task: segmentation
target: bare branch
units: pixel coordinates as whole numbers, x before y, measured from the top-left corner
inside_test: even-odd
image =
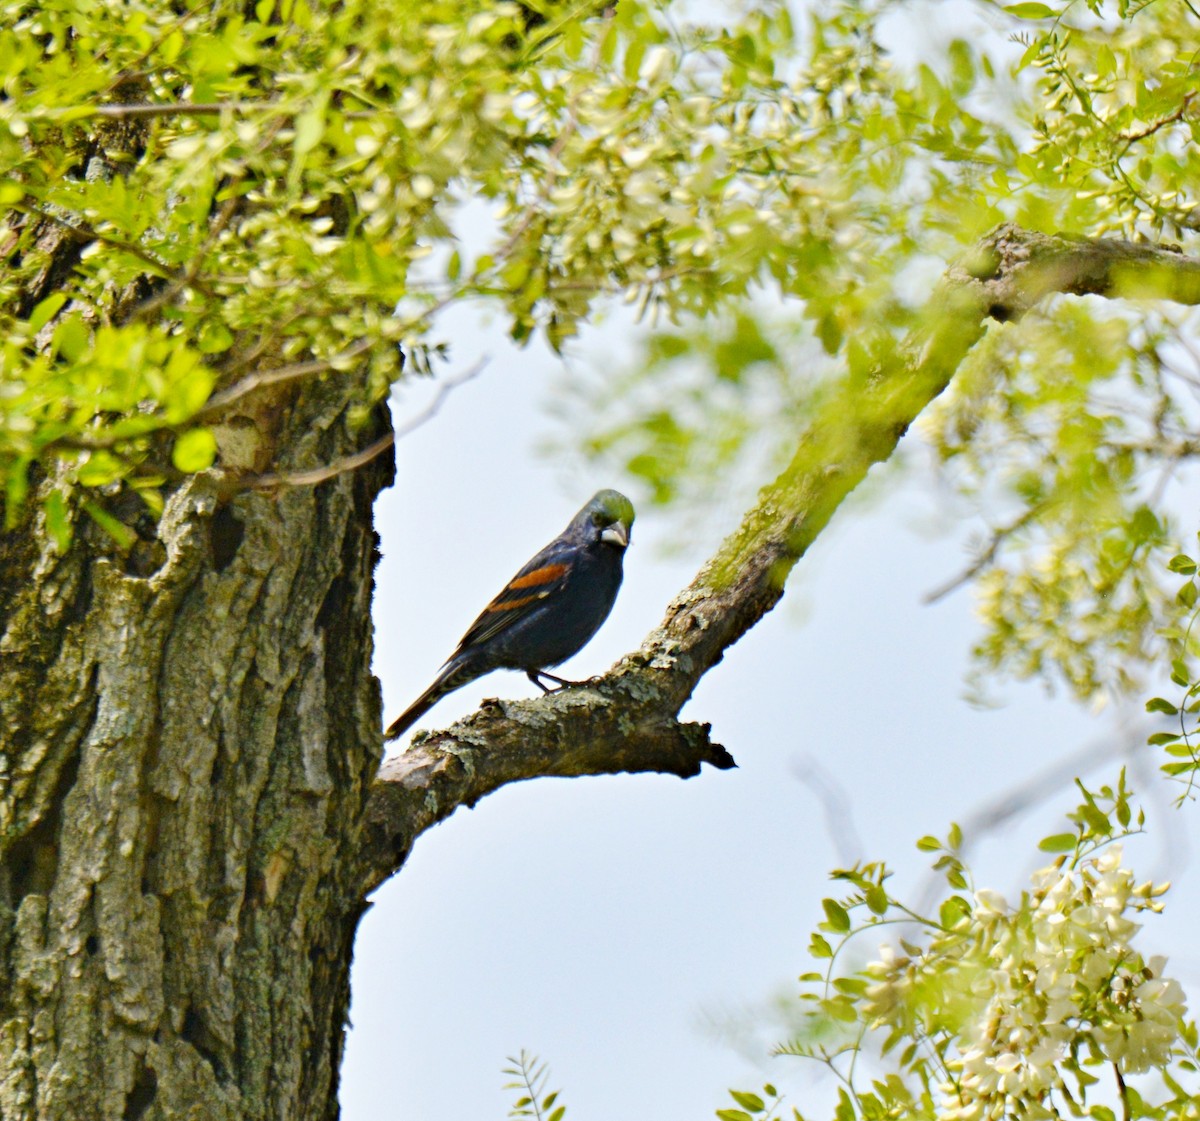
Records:
[[[431,403],[420,413],[398,428],[385,434],[360,452],[345,457],[331,464],[304,471],[261,474],[245,482],[248,488],[264,490],[273,489],[280,486],[301,486],[316,485],[346,472],[360,468],[394,445],[396,441],[422,426],[435,416],[448,396],[457,388],[478,376],[490,360],[485,356],[463,373],[443,383]]]
[[[1164,128],[1183,119],[1195,95],[1195,91],[1190,91],[1183,98],[1177,109],[1172,113],[1161,118],[1152,124],[1137,132],[1120,134],[1120,139],[1125,141],[1125,152],[1133,144],[1155,134]]]
[[[453,391],[476,378],[486,368],[491,358],[485,354],[464,372],[442,383],[436,395],[426,408],[395,430],[395,439],[401,439],[426,424],[437,415],[446,400]]]
[[[389,432],[361,451],[319,468],[295,472],[268,473],[256,476],[245,484],[249,489],[268,490],[283,486],[305,486],[316,485],[344,473],[360,468],[394,445],[396,437],[395,433]]]
[[[100,232],[78,217],[66,218],[46,210],[26,199],[13,204],[15,209],[61,229],[76,241],[85,242],[98,242],[127,253],[141,261],[160,275],[179,284],[191,287],[209,297],[216,296],[209,286],[200,280],[172,267],[138,244]]]
[[[228,112],[232,113],[266,109],[272,108],[268,103],[250,101],[246,102],[190,103],[182,102],[117,104],[94,105],[91,110],[93,115],[116,120],[141,119],[169,116],[213,116]]]
[[[971,564],[958,574],[923,595],[921,601],[925,605],[935,604],[972,580],[993,563],[1001,547],[1008,538],[1022,529],[1039,516],[1045,508],[1046,503],[1039,503],[1029,507],[1009,523],[992,531],[990,542]]]
[[[478,711],[445,731],[428,736],[418,735],[407,751],[384,762],[368,803],[363,831],[364,891],[373,890],[402,864],[416,837],[462,805],[473,806],[480,798],[511,782],[540,777],[653,772],[689,777],[698,774],[704,762],[723,770],[737,765],[726,750],[709,739],[709,726],[678,722],[653,699],[640,698],[637,675],[625,675],[557,692],[535,701],[485,700]]]
[[[693,775],[703,762],[729,767],[733,759],[710,743],[706,729],[676,720],[700,679],[781,597],[787,575],[873,464],[887,460],[918,414],[942,392],[991,319],[1016,320],[1043,297],[1056,292],[1167,299],[1200,304],[1200,261],[1166,250],[1121,241],[1091,241],[1040,235],[1006,224],[991,232],[966,262],[952,267],[933,297],[921,326],[870,377],[848,381],[821,409],[799,441],[794,458],[688,587],[669,604],[664,622],[599,681],[534,701],[492,702],[445,732],[416,740],[407,752],[384,765],[369,800],[363,851],[363,883],[368,891],[398,869],[420,832],[506,783],[540,776],[645,771]]]
[[[818,798],[825,821],[826,832],[834,846],[840,867],[849,868],[863,859],[864,848],[853,818],[853,802],[844,788],[815,755],[805,754],[793,761],[791,768],[794,777]]]
[[[330,372],[366,352],[376,341],[369,339],[361,339],[328,359],[316,359],[260,371],[246,376],[226,389],[214,393],[205,406],[196,415],[194,419],[204,421],[210,419],[226,407],[261,388],[301,379],[316,374]]]

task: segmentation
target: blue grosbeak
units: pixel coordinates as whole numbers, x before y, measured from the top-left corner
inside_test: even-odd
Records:
[[[447,694],[498,668],[523,670],[534,684],[548,693],[544,679],[566,686],[572,683],[544,672],[573,656],[592,638],[611,611],[622,579],[622,563],[634,517],[632,503],[620,493],[612,489],[599,491],[576,515],[561,535],[533,557],[475,620],[430,687],[387,729],[385,739],[396,739]]]

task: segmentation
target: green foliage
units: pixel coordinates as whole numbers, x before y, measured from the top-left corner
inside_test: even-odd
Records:
[[[504,1089],[516,1092],[518,1096],[508,1114],[509,1118],[531,1118],[535,1121],[561,1121],[566,1113],[566,1106],[558,1103],[559,1091],[545,1092],[549,1076],[548,1066],[523,1049],[517,1057],[508,1057],[509,1065],[502,1072],[513,1080],[505,1084]]]
[[[706,508],[705,496],[732,484],[730,465],[736,464],[748,490],[778,471],[795,450],[795,434],[810,420],[823,397],[823,382],[834,380],[835,367],[800,324],[765,320],[748,309],[685,329],[666,329],[650,335],[638,365],[581,387],[576,381],[567,391],[564,411],[605,418],[606,428],[592,430],[583,447],[587,455],[615,460],[648,489],[652,501],[689,510]],[[798,377],[794,365],[796,350],[808,340],[812,374]]]
[[[1197,229],[1196,185],[1200,180],[1200,154],[1194,142],[1194,122],[1187,119],[1188,108],[1198,89],[1193,56],[1200,16],[1190,3],[1146,3],[1142,0],[1088,0],[1087,5],[1058,5],[1049,13],[1056,17],[1053,25],[1025,38],[1026,49],[1019,65],[1041,71],[1039,102],[1029,115],[1035,138],[1026,174],[1036,182],[1058,178],[1066,191],[1077,195],[1076,207],[1093,231],[1146,231],[1178,237]]]
[[[818,197],[796,186],[814,165],[804,133],[830,116],[820,98],[787,77],[796,48],[788,9],[778,0],[715,27],[677,25],[655,6],[630,2],[605,18],[591,18],[591,6],[565,6],[529,29],[516,5],[342,3],[334,8],[287,0],[253,8],[224,3],[182,13],[150,4],[124,6],[117,22],[104,5],[13,5],[0,36],[8,83],[0,117],[0,199],[8,209],[0,234],[17,265],[0,281],[0,319],[13,340],[2,375],[34,396],[53,396],[52,377],[74,385],[107,344],[128,355],[124,370],[137,398],[73,417],[88,432],[119,412],[146,412],[137,432],[105,435],[110,475],[135,473],[149,429],[180,429],[197,408],[156,383],[168,358],[133,345],[148,322],[181,354],[204,356],[196,396],[255,372],[255,366],[312,358],[336,372],[367,363],[371,398],[398,374],[397,341],[418,358],[441,341],[431,334],[437,311],[455,301],[481,297],[501,304],[519,341],[540,330],[556,346],[573,334],[599,295],[624,290],[649,307],[700,314],[744,297],[752,283],[774,277],[787,291],[825,293],[809,264],[829,258],[831,196],[847,206],[852,185],[832,179]],[[490,245],[458,245],[453,228],[461,203],[489,199],[499,215]],[[63,286],[47,291],[46,231],[66,232],[83,250]],[[822,54],[823,86],[842,83],[856,61],[833,44]],[[71,433],[53,432],[32,437],[32,457],[63,453]],[[31,455],[12,454],[0,461],[15,497]],[[11,432],[41,423],[34,411],[14,405]],[[207,455],[175,455],[180,470],[204,463]]]
[[[1014,905],[990,889],[975,889],[959,854],[962,835],[956,826],[945,841],[923,837],[917,848],[938,855],[934,867],[948,887],[935,914],[923,914],[889,892],[887,868],[875,863],[833,873],[849,894],[823,902],[826,918],[814,937],[820,969],[801,976],[808,1011],[803,1032],[778,1047],[777,1053],[814,1059],[831,1067],[842,1083],[835,1119],[932,1118],[960,1121],[974,1118],[1080,1116],[1112,1119],[1104,1098],[1114,1087],[1128,1119],[1193,1117],[1195,1087],[1186,1090],[1179,1079],[1195,1080],[1197,1029],[1185,1016],[1183,990],[1164,974],[1165,960],[1132,949],[1139,916],[1160,911],[1167,884],[1140,883],[1122,865],[1118,840],[1142,829],[1123,771],[1116,785],[1091,791],[1080,785],[1082,800],[1070,817],[1073,831],[1044,839],[1040,848],[1063,854],[1039,873]],[[838,969],[851,940],[898,927],[895,943],[877,946],[877,960],[851,973]]]
[[[446,350],[436,313],[454,302],[483,299],[502,309],[514,339],[564,345],[610,294],[624,294],[648,320],[674,324],[649,342],[640,367],[579,398],[579,410],[604,419],[589,449],[616,458],[663,503],[708,493],[739,458],[755,479],[774,469],[823,394],[843,393],[847,403],[923,321],[929,279],[1001,218],[1077,233],[1194,235],[1196,69],[1187,62],[1199,21],[1187,3],[1011,4],[992,11],[1023,44],[1019,59],[998,40],[954,39],[942,53],[898,64],[884,47],[891,2],[821,5],[799,29],[783,0],[699,18],[654,0],[625,0],[605,15],[592,3],[557,3],[529,27],[516,4],[264,1],[251,8],[224,2],[182,12],[145,2],[126,6],[12,4],[0,32],[7,96],[0,106],[0,237],[10,265],[1,278],[0,465],[11,523],[36,462],[62,467],[60,494],[206,469],[221,448],[194,430],[210,397],[292,362],[335,378],[365,368],[364,407],[400,375],[398,342],[418,373]],[[1062,678],[1080,695],[1131,686],[1173,619],[1152,559],[1173,531],[1146,474],[1191,458],[1173,364],[1191,323],[1059,299],[1019,326],[993,331],[937,425],[953,479],[969,495],[982,479],[1005,478],[1012,514],[984,583],[983,665]],[[463,207],[482,199],[495,215],[489,230],[465,243],[456,234]],[[80,251],[68,275],[48,276],[47,245],[66,230]],[[786,319],[757,295],[784,298]]]
[[[757,479],[778,466],[817,402],[840,393],[853,411],[859,386],[922,328],[928,280],[1000,218],[1085,235],[1169,235],[1194,240],[1197,144],[1194,102],[1200,83],[1189,60],[1200,21],[1185,4],[1004,5],[1002,9],[1022,52],[1007,66],[996,41],[953,41],[944,55],[898,66],[881,48],[883,6],[856,5],[815,14],[800,62],[811,129],[790,139],[782,169],[823,199],[820,233],[794,249],[796,271],[772,273],[779,292],[795,300],[801,324],[762,304],[651,336],[633,368],[581,399],[575,415],[593,429],[588,451],[620,463],[664,502],[729,489],[730,479]],[[981,674],[997,670],[1064,683],[1082,699],[1137,689],[1164,654],[1163,633],[1179,621],[1179,606],[1160,569],[1178,535],[1163,499],[1171,481],[1200,449],[1192,436],[1196,317],[1149,306],[1063,297],[1040,306],[1021,322],[992,328],[925,427],[943,456],[945,477],[990,523],[976,566],[984,631],[975,651]]]
[[[1180,616],[1179,624],[1164,628],[1162,635],[1168,647],[1171,682],[1182,691],[1173,700],[1158,695],[1146,702],[1146,710],[1172,719],[1172,724],[1179,729],[1158,731],[1148,737],[1149,746],[1162,748],[1167,760],[1162,766],[1163,773],[1184,785],[1179,802],[1193,797],[1193,790],[1200,771],[1200,757],[1197,740],[1200,734],[1200,682],[1193,667],[1198,638],[1196,626],[1200,613],[1196,578],[1198,570],[1197,562],[1189,555],[1181,553],[1171,557],[1166,566],[1170,572],[1187,578],[1178,586],[1174,597]]]
[[[777,1121],[787,1116],[796,1121],[803,1121],[799,1110],[793,1109],[786,1116],[783,1111],[783,1097],[772,1084],[768,1083],[762,1087],[762,1094],[733,1090],[729,1092],[736,1104],[737,1108],[718,1109],[715,1114],[720,1121]]]
[[[1065,298],[1015,324],[993,330],[967,363],[928,424],[949,475],[964,494],[989,513],[994,528],[986,546],[994,561],[978,579],[981,613],[989,630],[977,650],[985,667],[1005,667],[1019,675],[1056,674],[1083,698],[1105,689],[1120,691],[1141,683],[1137,666],[1157,662],[1166,650],[1161,634],[1179,620],[1180,604],[1161,571],[1174,531],[1162,500],[1164,489],[1190,454],[1190,371],[1179,363],[1177,347],[1192,321],[1101,310]]]

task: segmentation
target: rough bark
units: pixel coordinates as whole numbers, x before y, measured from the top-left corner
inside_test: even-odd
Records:
[[[353,934],[364,905],[354,869],[355,830],[378,759],[380,710],[371,659],[370,598],[375,552],[370,505],[391,469],[378,462],[315,487],[240,492],[217,473],[187,479],[171,496],[153,535],[158,564],[80,521],[72,549],[57,556],[36,515],[0,542],[0,928],[0,1114],[4,1121],[326,1120],[335,1116]],[[277,408],[269,442],[281,467],[335,461],[379,433],[351,430],[345,419],[353,385],[312,382]]]
[[[691,776],[706,762],[719,767],[733,766],[732,757],[708,738],[708,725],[680,723],[677,717],[703,675],[778,602],[788,573],[873,465],[887,460],[913,421],[945,388],[990,321],[1013,321],[1051,293],[1166,299],[1187,304],[1200,304],[1200,260],[1150,245],[1114,240],[1089,240],[1038,234],[1007,224],[994,229],[966,259],[950,268],[920,325],[889,359],[833,396],[802,436],[790,463],[688,587],[669,606],[665,618],[640,647],[587,687],[511,705],[492,702],[444,732],[416,739],[406,752],[385,763],[371,796],[363,838],[364,883],[368,890],[399,869],[420,832],[505,784],[543,775],[593,774],[645,770]]]

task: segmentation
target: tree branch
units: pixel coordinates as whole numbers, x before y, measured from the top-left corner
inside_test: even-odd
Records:
[[[727,751],[709,738],[709,724],[680,723],[653,697],[639,696],[637,675],[617,674],[583,686],[562,690],[536,700],[485,700],[478,711],[445,731],[426,736],[418,735],[407,751],[384,762],[369,799],[364,824],[364,891],[371,891],[401,866],[417,836],[464,805],[472,807],[480,798],[509,783],[544,776],[570,777],[623,773],[660,773],[692,778],[705,762],[721,770],[737,765]]]
[[[868,376],[848,377],[801,436],[794,458],[689,586],[669,606],[663,623],[600,680],[533,701],[491,702],[445,731],[416,739],[406,752],[384,764],[368,802],[363,839],[363,888],[372,890],[400,867],[419,834],[454,811],[509,783],[535,777],[650,771],[691,777],[704,762],[723,768],[735,765],[727,752],[710,741],[707,726],[678,723],[677,716],[701,678],[780,599],[787,575],[873,464],[887,460],[915,418],[946,386],[991,319],[1013,321],[1051,292],[1166,299],[1200,304],[1200,260],[1145,244],[1041,235],[1007,224],[992,231],[966,260],[952,267],[934,294],[918,328]]]

